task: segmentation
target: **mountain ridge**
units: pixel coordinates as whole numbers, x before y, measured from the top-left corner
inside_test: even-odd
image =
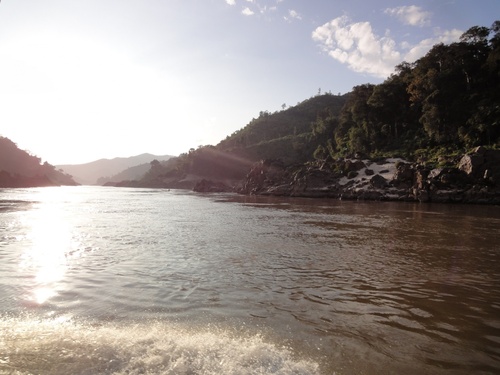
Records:
[[[98,178],[108,178],[121,172],[129,168],[149,163],[155,159],[161,161],[168,160],[174,156],[168,155],[157,155],[146,153],[137,155],[128,157],[117,157],[110,159],[105,158],[81,164],[65,164],[57,165],[56,167],[63,170],[67,173],[71,174],[78,183],[88,185],[93,185],[98,184]]]

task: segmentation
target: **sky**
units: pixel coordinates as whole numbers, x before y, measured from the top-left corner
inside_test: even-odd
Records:
[[[103,158],[126,157],[146,153],[161,155],[177,155],[202,145],[214,145],[246,125],[262,111],[279,111],[321,93],[344,94],[359,84],[383,82],[402,61],[412,62],[425,55],[435,43],[453,43],[471,26],[491,26],[500,16],[500,0],[492,0],[234,0],[0,0],[0,135],[11,139],[21,148],[54,165],[86,163]]]

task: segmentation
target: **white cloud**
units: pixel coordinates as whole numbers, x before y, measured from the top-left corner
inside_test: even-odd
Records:
[[[247,16],[255,15],[254,14],[254,12],[249,8],[247,7],[243,9],[242,14],[246,15]]]
[[[257,14],[263,15],[269,13],[278,11],[278,4],[282,3],[285,0],[244,0],[246,5],[242,7],[241,15],[250,16]],[[298,19],[302,19],[302,16],[297,12],[293,10],[288,12],[289,16],[283,17],[287,20]],[[236,5],[236,0],[224,0],[230,5]]]
[[[341,16],[317,28],[312,35],[313,40],[319,42],[322,49],[332,57],[342,63],[347,64],[350,69],[357,72],[370,74],[375,76],[384,78],[392,73],[395,65],[402,61],[400,52],[396,50],[396,43],[390,38],[386,36],[382,37],[375,35],[369,22],[350,23],[348,16]]]
[[[431,13],[423,10],[422,8],[414,5],[409,6],[402,6],[394,8],[388,8],[383,12],[397,18],[402,22],[407,25],[416,26],[429,26],[430,22]]]
[[[288,11],[288,16],[285,16],[284,19],[288,21],[291,21],[295,19],[298,20],[302,20],[302,16],[296,11],[292,9]]]
[[[447,44],[459,41],[461,34],[462,36],[463,31],[456,29],[449,31],[444,31],[436,30],[434,37],[422,40],[417,45],[413,46],[403,45],[405,47],[409,50],[405,56],[405,61],[411,62],[416,60],[423,56],[436,44],[440,43]]]
[[[436,30],[434,37],[423,40],[415,45],[411,45],[407,42],[402,42],[399,48],[388,32],[383,37],[375,34],[369,22],[360,22],[354,23],[346,16],[341,16],[313,30],[312,37],[328,55],[341,63],[346,64],[348,68],[356,72],[369,74],[384,79],[394,72],[394,67],[403,61],[412,62],[423,56],[437,43],[449,43],[457,41],[462,32],[458,30],[444,31]]]

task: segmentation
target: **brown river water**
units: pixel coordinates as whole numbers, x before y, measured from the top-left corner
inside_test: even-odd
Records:
[[[0,189],[0,374],[500,374],[500,206],[446,205],[254,197],[227,194],[201,195],[186,191],[88,187]]]

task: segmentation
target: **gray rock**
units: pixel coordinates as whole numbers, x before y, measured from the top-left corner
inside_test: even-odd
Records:
[[[467,174],[469,175],[473,175],[477,174],[480,168],[484,162],[484,158],[482,155],[476,154],[472,154],[474,155],[464,155],[461,159],[459,163],[458,168],[463,171]]]

